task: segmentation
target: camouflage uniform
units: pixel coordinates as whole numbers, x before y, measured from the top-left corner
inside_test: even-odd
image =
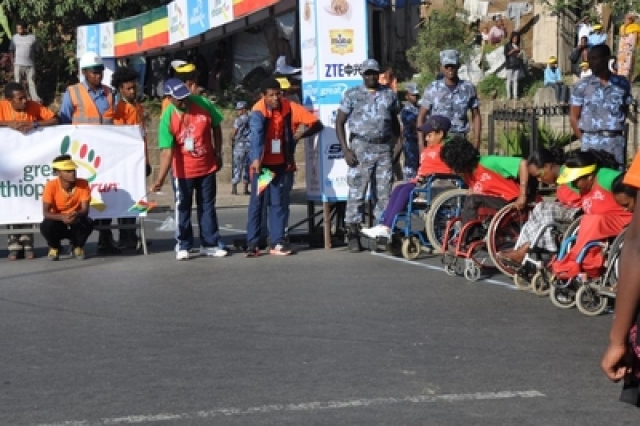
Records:
[[[380,217],[385,208],[388,201],[391,188],[392,170],[392,153],[395,140],[392,129],[392,116],[400,111],[400,104],[396,94],[387,86],[381,86],[372,93],[363,85],[349,89],[345,92],[339,109],[348,116],[348,127],[350,134],[350,148],[354,151],[359,165],[349,168],[347,179],[349,190],[345,219],[346,224],[358,224],[362,222],[363,205],[369,183],[372,182],[376,185],[371,192],[376,201],[375,216]]]
[[[246,183],[249,183],[249,137],[250,133],[249,124],[249,114],[242,114],[235,119],[233,127],[238,130],[234,139],[233,153],[232,184],[237,184],[242,180]]]
[[[606,151],[614,155],[619,164],[624,168],[625,160],[625,138],[623,134],[626,116],[623,107],[630,105],[632,101],[629,82],[624,78],[612,75],[607,86],[603,86],[597,76],[589,76],[582,79],[574,85],[571,98],[571,105],[582,107],[581,113],[578,124],[583,133],[582,138],[582,150],[597,149]]]
[[[403,127],[404,145],[403,143],[404,163],[403,173],[405,180],[413,179],[416,175],[419,164],[419,148],[416,130],[416,124],[419,110],[417,106],[410,103],[407,103],[401,111],[400,116]]]
[[[434,81],[431,85],[426,88],[420,102],[420,106],[425,108],[429,115],[441,115],[447,117],[451,122],[451,127],[449,131],[449,135],[462,134],[466,136],[470,130],[470,124],[468,120],[468,112],[479,107],[479,102],[474,85],[468,81],[464,80],[459,80],[458,85],[452,90],[446,86],[444,79]]]

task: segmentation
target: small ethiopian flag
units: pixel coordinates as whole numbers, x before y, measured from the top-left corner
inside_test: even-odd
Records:
[[[165,46],[169,44],[169,30],[168,9],[166,5],[141,14],[114,22],[114,47],[116,56],[126,56]]]
[[[258,180],[257,184],[258,194],[260,194],[266,189],[269,184],[273,179],[274,175],[274,173],[268,169],[264,168],[263,168]]]
[[[136,202],[133,206],[129,208],[128,212],[146,213],[157,206],[157,203],[152,201],[146,202],[148,201],[141,200],[137,202]]]

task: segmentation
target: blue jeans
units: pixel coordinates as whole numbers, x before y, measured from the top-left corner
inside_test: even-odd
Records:
[[[174,178],[174,185],[176,208],[176,238],[179,250],[189,250],[193,248],[194,238],[191,218],[193,195],[195,191],[197,209],[197,218],[199,226],[199,234],[200,242],[203,247],[217,247],[220,238],[215,204],[216,196],[216,175],[212,173],[201,177],[193,178]]]
[[[284,200],[283,204],[286,206],[285,219],[285,229],[289,226],[290,206],[290,196],[294,181],[294,172],[285,172],[283,187],[283,194]],[[260,237],[266,240],[269,237],[268,216],[269,194],[265,194],[262,210],[262,220],[261,224]]]
[[[255,172],[251,178],[251,192],[248,212],[247,235],[247,242],[249,246],[257,246],[261,233],[263,222],[265,203],[268,208],[269,235],[272,246],[284,242],[284,233],[286,224],[288,205],[287,206],[288,196],[285,196],[286,184],[286,175],[284,166],[275,167],[270,165],[268,168],[276,174],[273,179],[260,195],[258,192],[258,174]]]

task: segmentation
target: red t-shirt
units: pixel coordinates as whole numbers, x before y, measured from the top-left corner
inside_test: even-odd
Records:
[[[422,151],[420,157],[420,165],[417,174],[419,176],[427,176],[433,174],[455,174],[442,160],[440,154],[443,144],[443,143],[431,146],[426,146]]]

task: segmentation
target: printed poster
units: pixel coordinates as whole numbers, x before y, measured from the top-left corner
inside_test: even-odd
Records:
[[[232,21],[234,19],[233,10],[233,0],[209,0],[209,24],[210,28],[214,28],[219,27],[227,23]]]
[[[169,44],[175,44],[181,42],[189,37],[188,33],[187,20],[188,13],[187,4],[187,0],[175,0],[168,4],[169,32]]]

